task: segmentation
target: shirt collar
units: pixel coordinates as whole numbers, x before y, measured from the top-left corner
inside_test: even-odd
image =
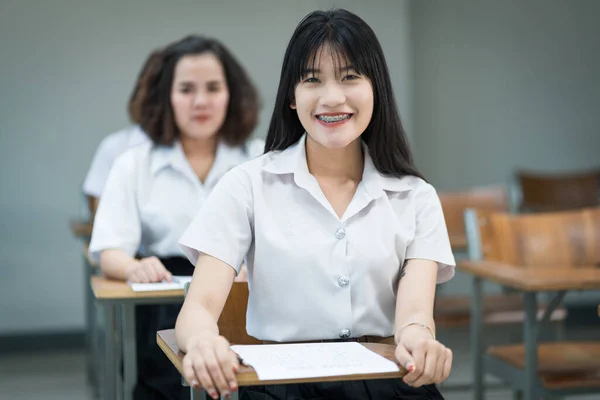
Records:
[[[306,144],[306,132],[297,143],[282,151],[276,152],[272,155],[272,160],[263,167],[264,171],[274,174],[294,174],[295,181],[305,181],[310,175],[307,164],[305,142]],[[375,199],[384,195],[386,191],[395,192],[401,192],[413,190],[407,179],[383,175],[377,170],[372,160],[367,147],[363,141],[364,163],[362,182],[370,196]]]
[[[186,157],[180,142],[176,141],[172,146],[154,146],[152,151],[153,155],[151,165],[151,173],[155,175],[166,167],[170,167],[195,180],[198,180],[193,170]],[[242,147],[235,147],[227,145],[223,142],[219,142],[216,153],[214,162],[204,184],[210,186],[229,170],[247,159],[246,153]]]

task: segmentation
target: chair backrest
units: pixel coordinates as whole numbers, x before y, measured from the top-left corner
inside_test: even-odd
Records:
[[[504,212],[508,211],[509,203],[508,189],[504,186],[488,186],[486,187],[477,187],[467,191],[461,192],[440,192],[439,194],[452,247],[455,250],[464,250],[467,246],[467,241],[464,222],[464,213],[466,209],[473,208],[485,211],[497,211]]]
[[[592,266],[600,267],[600,207],[572,211],[529,214],[513,214],[470,210],[465,214],[465,221],[469,235],[469,246],[480,250],[480,258],[528,268],[542,267],[547,268],[556,268]]]
[[[558,175],[544,174],[522,171],[517,172],[517,179],[521,194],[521,211],[528,212],[562,211],[588,207],[600,206],[600,170],[573,174],[564,174]]]
[[[234,282],[218,322],[219,332],[223,336],[232,344],[262,344],[262,342],[248,335],[246,329],[246,313],[248,302],[249,291],[247,282]]]

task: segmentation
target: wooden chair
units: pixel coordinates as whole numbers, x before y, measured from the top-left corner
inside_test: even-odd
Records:
[[[537,212],[562,211],[596,206],[600,205],[600,169],[598,170],[578,173],[562,174],[546,174],[527,171],[517,171],[517,178],[521,199],[520,210],[524,212]]]
[[[573,211],[517,215],[505,213],[491,213],[478,210],[469,210],[465,218],[472,258],[484,262],[494,262],[495,268],[543,269],[550,273],[567,269],[600,268],[600,207]],[[538,344],[538,367],[541,383],[545,389],[565,392],[583,390],[591,387],[600,388],[600,343],[560,342]],[[493,346],[488,348],[487,353],[492,365],[504,364],[522,370],[525,364],[524,345],[518,344],[505,346]]]
[[[505,186],[495,185],[474,188],[464,192],[443,192],[439,194],[453,251],[456,253],[467,252],[467,241],[464,220],[464,213],[466,209],[474,208],[486,213],[497,212],[508,212],[510,203],[508,190]],[[485,296],[483,305],[484,313],[484,319],[487,324],[502,324],[521,323],[523,319],[523,301],[522,296],[512,293],[499,293]],[[435,311],[435,319],[437,327],[453,327],[469,325],[470,317],[470,304],[471,300],[469,296],[447,296],[442,293],[436,298]],[[566,312],[563,308],[552,314],[553,321],[563,321],[566,317]]]
[[[487,186],[485,187],[479,187],[463,192],[442,192],[439,194],[449,235],[452,248],[455,252],[466,251],[467,247],[467,241],[464,224],[464,211],[469,208],[473,208],[490,211],[508,211],[509,207],[509,199],[508,192],[505,186]]]
[[[262,344],[263,342],[247,334],[246,327],[246,314],[249,292],[247,282],[234,282],[218,322],[219,332],[223,336],[232,344]]]

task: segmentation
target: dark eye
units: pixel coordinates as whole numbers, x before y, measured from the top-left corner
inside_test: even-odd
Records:
[[[306,83],[317,83],[320,81],[315,77],[310,77],[306,79],[303,81]]]
[[[359,79],[359,77],[355,75],[347,75],[342,79],[345,80],[354,80]]]
[[[221,85],[219,84],[212,84],[208,86],[208,91],[211,92],[219,92],[221,89]]]
[[[185,85],[180,87],[180,92],[183,93],[191,93],[192,91],[192,87],[188,85]]]

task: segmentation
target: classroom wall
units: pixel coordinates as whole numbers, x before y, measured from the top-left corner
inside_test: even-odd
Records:
[[[125,103],[141,63],[151,49],[192,32],[209,34],[221,39],[244,64],[261,91],[264,105],[256,135],[264,137],[275,94],[283,54],[294,27],[306,13],[316,8],[345,7],[362,16],[378,34],[387,56],[398,101],[408,129],[412,131],[411,45],[408,0],[337,1],[321,0],[275,0],[202,2],[195,0],[160,1],[156,0],[131,0],[125,1],[59,0],[48,2],[29,0],[3,1],[0,15],[0,334],[77,330],[83,327],[83,278],[81,244],[70,235],[68,220],[81,214],[83,204],[79,191],[96,146],[105,135],[127,125]]]
[[[451,0],[419,0],[411,3],[414,46],[414,138],[417,162],[425,176],[440,190],[459,190],[473,186],[508,182],[517,167],[546,171],[564,171],[600,167],[600,23],[600,2],[593,0]],[[470,293],[470,279],[459,272],[456,279],[441,288],[446,294]],[[597,303],[600,295],[588,292],[584,294],[569,293],[568,303]],[[491,284],[487,290],[499,290]]]
[[[419,0],[412,3],[414,45],[415,97],[414,105],[416,156],[424,173],[439,189],[460,189],[472,186],[507,181],[516,167],[558,171],[600,166],[600,74],[600,2],[593,0],[451,0]]]

